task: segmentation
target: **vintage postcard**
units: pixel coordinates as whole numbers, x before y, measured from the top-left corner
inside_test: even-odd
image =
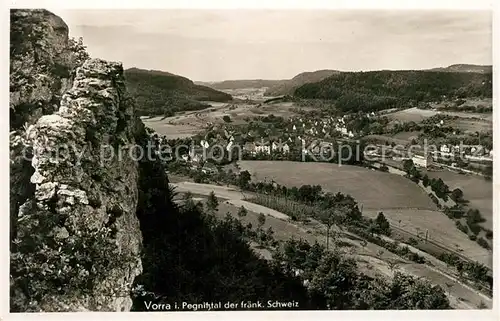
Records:
[[[9,313],[78,312],[137,312],[164,313],[179,318],[187,312],[288,312],[352,310],[472,310],[494,319],[494,249],[493,160],[497,152],[493,137],[493,8],[487,5],[475,8],[331,7],[326,8],[248,7],[179,8],[26,7],[14,4],[8,9],[9,65],[9,218],[5,230],[9,235]]]

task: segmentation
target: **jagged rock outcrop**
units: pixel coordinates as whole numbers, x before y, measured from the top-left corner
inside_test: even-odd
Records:
[[[129,311],[132,305],[130,295],[133,281],[142,271],[140,256],[142,237],[138,219],[136,215],[139,194],[144,195],[147,191],[139,191],[139,171],[140,162],[136,153],[142,146],[136,146],[136,136],[144,145],[145,129],[139,118],[134,115],[134,105],[127,95],[121,64],[95,59],[87,60],[81,67],[75,68],[82,57],[69,48],[67,27],[60,18],[44,10],[16,10],[11,13],[12,20],[11,35],[16,44],[11,52],[11,95],[11,311]],[[64,75],[53,74],[54,66],[67,68]],[[28,91],[24,86],[29,83],[33,84]]]
[[[79,62],[78,57],[72,49],[68,35],[68,28],[64,21],[59,17],[46,10],[30,10],[12,9],[10,16],[11,20],[10,43],[10,119],[11,129],[19,129],[26,123],[32,124],[44,114],[51,113],[57,109],[61,95],[71,87],[71,79],[72,73]]]
[[[67,311],[86,310],[123,311],[131,308],[130,290],[135,277],[141,273],[140,249],[142,238],[136,213],[138,197],[138,161],[127,148],[135,144],[137,118],[133,118],[133,106],[125,97],[122,64],[94,60],[89,60],[77,70],[73,86],[63,97],[59,110],[53,114],[43,116],[27,130],[27,142],[33,147],[33,158],[31,164],[35,171],[31,177],[31,183],[36,185],[34,196],[21,206],[18,217],[23,223],[18,225],[14,262],[20,262],[15,258],[22,256],[25,263],[13,270],[22,284],[23,275],[29,279],[32,289],[28,289],[28,294],[20,290],[12,294],[22,296],[39,297],[39,301],[28,305],[28,309],[48,311]]]
[[[68,27],[61,18],[46,10],[32,10],[12,9],[10,15],[11,24],[10,33],[10,138],[10,202],[11,220],[15,221],[19,206],[34,192],[34,186],[30,185],[29,179],[34,172],[28,160],[31,156],[31,151],[24,139],[26,128],[36,122],[42,115],[53,113],[59,106],[61,97],[71,86],[75,68],[81,64],[82,56],[75,50],[75,44],[68,39]],[[15,236],[15,224],[11,224],[12,229],[11,234]]]

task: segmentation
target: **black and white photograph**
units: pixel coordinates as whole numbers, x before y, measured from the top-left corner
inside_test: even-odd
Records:
[[[183,312],[389,310],[497,310],[494,285],[494,194],[494,154],[494,120],[493,7],[413,9],[397,8],[134,8],[21,7],[11,2],[5,27],[9,45],[8,70],[9,140],[9,196],[9,215],[5,214],[9,283],[8,313],[81,312],[170,312],[178,318]]]

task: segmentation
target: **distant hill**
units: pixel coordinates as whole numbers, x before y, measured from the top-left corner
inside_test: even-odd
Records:
[[[492,97],[492,73],[425,71],[386,71],[354,72],[342,72],[326,78],[321,81],[302,85],[293,92],[295,97],[310,99],[323,99],[332,101],[340,111],[372,111],[384,109],[417,106],[422,103],[439,101],[456,98],[487,97]]]
[[[267,87],[268,89],[265,94],[267,96],[278,96],[292,94],[295,88],[307,83],[319,81],[334,74],[339,73],[339,71],[331,70],[319,70],[317,71],[300,73],[291,79],[273,80],[258,79],[236,80],[227,80],[219,82],[194,82],[197,84],[220,90],[238,89],[247,88],[262,88]]]
[[[447,67],[434,68],[429,70],[430,71],[454,72],[478,73],[492,73],[492,66],[490,65],[483,65],[461,64],[455,64]]]
[[[267,96],[276,96],[292,94],[296,88],[308,83],[318,82],[330,76],[341,73],[340,71],[334,70],[318,70],[311,72],[304,72],[297,75],[291,79],[276,84],[268,89],[265,94]]]
[[[211,88],[219,90],[232,89],[252,88],[256,88],[271,87],[288,80],[275,80],[253,79],[248,80],[227,80],[219,82],[197,82],[198,84],[202,84]]]
[[[124,71],[128,91],[135,97],[137,104],[137,110],[140,115],[173,115],[176,111],[195,110],[202,109],[209,106],[200,101],[211,101],[224,102],[232,100],[232,96],[205,86],[197,85],[192,81],[184,77],[163,71],[147,70],[136,68],[131,68]]]

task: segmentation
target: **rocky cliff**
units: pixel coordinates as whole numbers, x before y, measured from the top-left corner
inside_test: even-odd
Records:
[[[137,213],[147,211],[138,207],[139,198],[148,196],[147,178],[140,178],[141,168],[161,167],[152,160],[139,159],[137,151],[146,147],[147,135],[143,124],[135,114],[133,102],[128,98],[121,64],[95,59],[87,59],[68,38],[68,28],[60,18],[45,10],[12,10],[11,15],[11,99],[10,104],[11,124],[11,311],[129,311],[132,305],[130,295],[135,277],[143,271],[140,256],[142,237]],[[161,184],[166,189],[169,181],[160,173],[164,178]]]

